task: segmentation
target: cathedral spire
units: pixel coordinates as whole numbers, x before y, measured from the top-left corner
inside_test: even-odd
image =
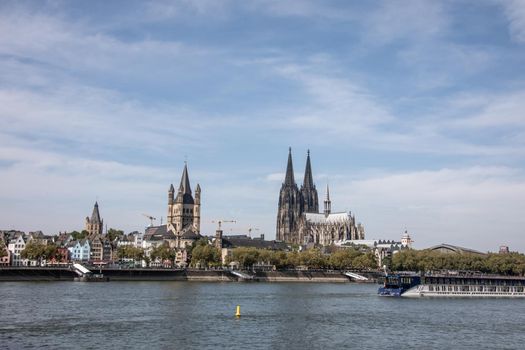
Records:
[[[310,150],[308,150],[307,153],[307,160],[306,165],[304,178],[303,187],[309,189],[313,188],[313,179],[311,167],[310,156]]]
[[[292,186],[295,184],[293,168],[292,157],[291,151],[291,147],[289,147],[289,151],[287,167],[286,172],[285,181],[285,185],[289,185]]]
[[[187,163],[185,161],[185,164],[179,188],[179,192],[180,191],[184,194],[190,194],[191,196],[191,190],[188,173],[187,167]]]

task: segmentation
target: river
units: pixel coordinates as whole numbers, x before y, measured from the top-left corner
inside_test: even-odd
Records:
[[[103,348],[160,349],[377,349],[523,349],[525,342],[525,302],[520,299],[419,299],[385,298],[376,296],[377,285],[363,284],[300,283],[212,283],[190,282],[120,282],[98,283],[48,282],[2,282],[0,286],[0,348],[14,349],[35,348],[61,349],[66,348],[99,349]],[[236,304],[241,306],[241,318],[234,317]]]

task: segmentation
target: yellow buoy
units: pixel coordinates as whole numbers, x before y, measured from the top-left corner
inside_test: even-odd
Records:
[[[240,317],[241,316],[240,309],[240,305],[237,305],[236,309],[236,313],[235,315],[236,317]]]

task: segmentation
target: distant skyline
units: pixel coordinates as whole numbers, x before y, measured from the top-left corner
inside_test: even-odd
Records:
[[[247,233],[248,227],[258,228],[269,239],[274,239],[279,189],[283,180],[289,146],[292,150],[297,183],[303,180],[307,149],[311,152],[314,181],[322,200],[328,181],[333,211],[351,211],[365,227],[366,238],[399,239],[406,228],[412,235],[417,249],[443,243],[496,252],[501,244],[525,253],[525,1],[429,1],[417,0],[360,2],[338,1],[104,1],[76,2],[54,0],[46,1],[1,1],[0,9],[0,229],[41,230],[47,234],[83,229],[85,216],[89,216],[97,199],[106,226],[126,231],[143,230],[150,223],[143,213],[166,219],[169,184],[178,185],[186,158],[192,190],[199,182],[202,188],[202,234],[212,235],[217,227],[211,220],[234,219],[237,224],[224,224],[224,233]]]

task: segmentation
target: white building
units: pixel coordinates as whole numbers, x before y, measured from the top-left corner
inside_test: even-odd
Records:
[[[91,246],[90,245],[89,240],[86,239],[82,240],[76,240],[69,243],[68,248],[68,249],[70,253],[70,259],[74,261],[88,261],[90,257]]]
[[[390,257],[394,254],[402,250],[406,249],[410,249],[413,242],[410,236],[406,230],[402,237],[401,241],[389,240],[380,240],[376,239],[364,240],[346,240],[336,241],[334,245],[341,246],[365,246],[372,250],[373,250],[375,256],[379,267],[383,267],[383,261],[386,257]]]
[[[23,234],[19,234],[14,238],[10,240],[8,245],[8,249],[11,253],[11,266],[28,266],[28,259],[22,259],[20,255],[25,248],[27,243],[25,238]]]

